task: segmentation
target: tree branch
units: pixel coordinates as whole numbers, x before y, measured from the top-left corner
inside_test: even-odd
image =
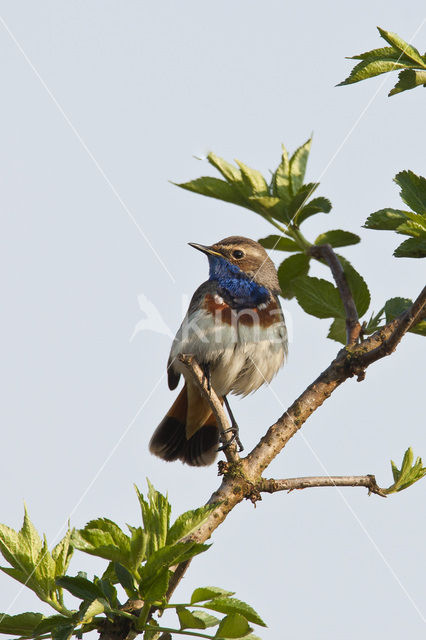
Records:
[[[315,487],[367,487],[370,493],[374,493],[383,497],[387,497],[385,491],[378,486],[374,475],[366,475],[364,476],[328,476],[306,477],[282,479],[262,479],[259,488],[260,492],[274,493],[280,491],[289,491],[298,490]]]
[[[307,388],[271,427],[247,456],[240,459],[234,444],[224,451],[228,462],[220,464],[220,473],[223,477],[220,487],[213,493],[207,503],[218,505],[202,525],[184,540],[203,542],[209,539],[216,528],[224,521],[231,510],[244,499],[259,500],[261,492],[299,489],[318,486],[365,486],[372,493],[382,496],[384,492],[377,484],[374,476],[292,478],[279,480],[268,480],[261,477],[264,470],[302,426],[314,411],[318,409],[337,387],[350,377],[357,375],[359,380],[363,379],[366,368],[376,361],[392,353],[408,330],[422,318],[426,310],[426,286],[414,302],[411,308],[359,344],[341,349],[334,360]],[[228,422],[221,403],[214,391],[209,389],[202,369],[192,356],[184,355],[181,359],[193,381],[208,401],[221,428],[228,429]],[[102,634],[102,640],[134,639],[137,632],[128,629],[126,634],[112,623],[112,628]],[[177,566],[170,580],[167,596],[168,601],[190,564],[188,561]]]
[[[207,400],[211,408],[221,432],[221,441],[227,444],[231,439],[231,435],[225,432],[229,429],[229,423],[227,418],[221,401],[216,394],[213,388],[209,386],[206,376],[202,369],[193,356],[189,355],[180,355],[179,360],[186,368],[187,374],[192,380],[201,393]],[[240,458],[238,454],[236,443],[232,442],[223,450],[227,460],[231,463],[239,462]]]
[[[340,294],[344,306],[346,318],[346,324],[347,346],[355,345],[360,335],[361,330],[361,326],[359,322],[357,310],[353,298],[352,294],[348,285],[344,271],[338,258],[330,244],[325,244],[321,245],[312,245],[309,249],[310,255],[319,260],[327,263],[330,268]]]

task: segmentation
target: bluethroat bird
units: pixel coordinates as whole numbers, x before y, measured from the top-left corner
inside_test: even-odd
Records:
[[[205,373],[211,386],[230,412],[233,433],[238,436],[238,428],[230,410],[226,397],[230,392],[244,396],[256,390],[264,383],[269,383],[284,362],[287,351],[287,332],[278,296],[280,289],[276,268],[261,245],[247,237],[233,236],[224,239],[211,246],[189,243],[193,247],[206,254],[209,262],[209,279],[195,291],[187,313],[173,342],[168,362],[168,385],[172,390],[177,387],[181,373],[185,378],[185,368],[177,357],[182,354],[193,355]],[[188,379],[176,400],[154,433],[150,442],[150,452],[167,461],[179,460],[193,466],[210,465],[215,459],[221,435],[210,406],[197,387]]]

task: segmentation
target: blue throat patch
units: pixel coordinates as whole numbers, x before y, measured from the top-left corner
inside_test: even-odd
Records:
[[[242,272],[237,266],[230,263],[225,258],[209,255],[208,257],[210,270],[209,279],[218,282],[219,286],[227,292],[236,304],[236,306],[243,308],[254,307],[267,301],[270,295],[268,289],[255,282]]]

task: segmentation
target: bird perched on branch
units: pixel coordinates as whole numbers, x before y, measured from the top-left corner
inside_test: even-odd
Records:
[[[229,393],[245,396],[271,380],[283,364],[287,351],[287,332],[278,296],[280,288],[275,267],[265,250],[260,244],[248,238],[233,236],[224,239],[211,246],[188,243],[208,256],[210,270],[209,277],[194,293],[188,311],[174,340],[168,362],[168,383],[170,389],[175,389],[185,369],[177,357],[182,354],[193,355],[202,368],[218,397],[224,401],[230,413],[233,434],[239,443],[238,428],[225,397]],[[179,460],[193,466],[209,465],[214,461],[220,441],[220,433],[209,404],[192,381],[186,380],[185,385],[174,403],[154,433],[150,442],[150,452],[168,461]]]

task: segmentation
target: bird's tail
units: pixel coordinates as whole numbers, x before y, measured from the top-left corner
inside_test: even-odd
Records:
[[[214,416],[207,401],[200,394],[197,388],[190,384],[185,384],[179,395],[168,412],[155,431],[151,439],[149,447],[151,453],[167,461],[173,461],[178,459],[191,466],[203,466],[212,464],[215,460],[219,442],[219,430]]]

